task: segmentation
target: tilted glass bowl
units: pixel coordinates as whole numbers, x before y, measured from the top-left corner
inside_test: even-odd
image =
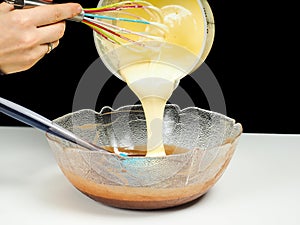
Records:
[[[218,180],[224,172],[232,157],[242,131],[242,126],[233,119],[218,113],[194,107],[180,109],[177,105],[169,104],[165,107],[163,137],[165,146],[172,149],[166,157],[155,157],[133,156],[123,157],[117,154],[106,151],[89,151],[69,142],[48,134],[46,136],[59,166],[64,174],[73,185],[84,194],[97,201],[115,207],[133,209],[157,209],[177,206],[195,200],[207,192]],[[100,113],[88,109],[77,111],[55,119],[54,122],[87,140],[105,149],[117,147],[124,149],[132,149],[138,146],[145,146],[147,142],[146,125],[142,105],[125,106],[115,110],[105,106]]]

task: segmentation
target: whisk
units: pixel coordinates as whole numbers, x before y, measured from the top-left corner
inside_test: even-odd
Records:
[[[155,41],[163,41],[164,35],[168,30],[167,26],[161,23],[162,19],[159,9],[146,1],[138,0],[129,0],[107,5],[97,8],[84,8],[80,14],[67,20],[83,23],[91,28],[103,38],[115,44],[121,45],[127,42],[143,46],[146,40]],[[40,5],[54,4],[41,0],[5,0],[8,4],[13,4],[15,9],[21,9],[27,7],[42,6]],[[134,31],[115,24],[120,22],[141,24],[152,27],[147,27],[142,31]],[[139,16],[129,10],[143,10],[144,15],[150,18],[150,20],[145,18],[145,16]],[[108,15],[116,12],[124,17],[115,17]],[[115,22],[113,25],[112,21]]]

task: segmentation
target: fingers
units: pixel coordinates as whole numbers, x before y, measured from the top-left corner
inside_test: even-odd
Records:
[[[27,55],[28,57],[27,64],[28,68],[32,67],[35,64],[42,58],[47,54],[48,54],[56,48],[59,44],[59,40],[56,40],[58,41],[46,43],[41,45],[34,49]]]
[[[42,49],[41,50],[41,58],[46,54],[48,54],[59,45],[59,40],[58,40],[54,42],[51,42],[41,45]]]
[[[19,10],[13,10],[13,5],[4,3],[0,3],[0,25],[1,29],[0,36],[0,45],[1,69],[7,73],[7,74],[26,70],[30,68],[48,53],[49,53],[58,46],[60,38],[63,37],[65,30],[65,19],[73,17],[81,13],[82,9],[80,5],[76,3],[72,3],[52,5],[42,6]]]
[[[29,67],[29,68],[33,66],[37,62],[47,54],[51,53],[59,44],[59,40],[56,41],[47,43],[39,45],[39,46],[34,49],[32,49],[32,51],[28,53],[27,58],[28,56],[27,64]]]
[[[1,65],[1,69],[7,74],[19,72],[26,70],[32,67],[33,66],[47,54],[48,54],[59,45],[59,41],[56,41],[52,43],[52,48],[48,43],[37,46],[36,47],[29,50],[29,49],[21,54],[14,55],[12,59],[8,58],[10,57],[5,58],[5,59]],[[10,63],[11,59],[15,63]]]
[[[10,17],[8,22],[11,22],[10,26],[14,26],[16,30],[17,30],[24,35],[17,35],[21,38],[25,40],[25,43],[31,42],[29,44],[38,44],[38,45],[56,41],[63,37],[65,30],[65,19],[73,17],[82,11],[82,9],[80,5],[76,3],[57,4],[53,5],[42,6],[36,7],[20,10],[14,10],[13,9],[13,5],[5,3],[1,3],[0,6],[0,10],[5,11],[12,10],[12,11],[9,15]]]
[[[11,4],[9,4],[4,2],[0,4],[0,13],[3,13],[8,12],[14,9],[14,6]]]
[[[39,40],[39,44],[49,43],[50,42],[54,42],[62,38],[64,34],[66,26],[64,21],[60,22],[46,26],[40,27],[38,29]]]
[[[58,22],[66,19],[71,18],[77,15],[82,12],[82,8],[79,4],[75,3],[68,3],[64,4],[59,4],[43,6],[28,9],[30,14],[31,14],[35,15],[32,22],[37,26],[41,26]]]

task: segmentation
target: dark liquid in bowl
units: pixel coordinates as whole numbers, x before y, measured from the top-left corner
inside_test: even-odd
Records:
[[[145,156],[147,152],[146,147],[147,146],[135,146],[134,149],[131,149],[123,147],[117,147],[117,149],[119,152],[123,152],[128,154],[128,156]],[[170,145],[164,145],[164,148],[167,156],[170,155],[178,154],[182,154],[187,152],[190,150],[183,148],[179,147]],[[102,146],[102,148],[107,150],[108,151],[113,153],[115,151],[113,146]]]
[[[105,180],[101,181],[98,181],[102,174],[94,173],[92,169],[87,174],[89,175],[79,175],[61,166],[62,171],[72,184],[80,191],[94,200],[114,207],[132,209],[159,209],[177,206],[194,200],[206,193],[215,183],[223,173],[229,162],[235,149],[235,144],[229,148],[228,153],[220,158],[218,164],[209,166],[207,170],[203,171],[204,174],[208,173],[211,169],[215,168],[216,173],[203,181],[199,180],[193,182],[189,182],[179,187],[174,186],[180,181],[184,181],[194,172],[189,169],[190,163],[187,163],[187,167],[181,170],[173,177],[169,178],[174,185],[167,185],[163,179],[160,186],[159,187],[151,186],[136,186],[112,184],[108,184]],[[184,153],[189,150],[173,146],[165,146],[168,155]],[[137,147],[133,150],[130,150],[122,148],[118,148],[118,150],[134,154],[140,153],[140,156],[146,152],[142,148]],[[113,147],[104,147],[109,150],[113,150]],[[173,162],[177,163],[176,160]]]

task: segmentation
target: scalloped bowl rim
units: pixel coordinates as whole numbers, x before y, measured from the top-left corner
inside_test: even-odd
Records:
[[[56,122],[72,116],[72,115],[77,114],[83,112],[89,111],[99,116],[104,115],[123,112],[143,111],[142,108],[142,105],[138,104],[134,104],[136,105],[127,105],[114,109],[113,108],[109,106],[105,106],[98,112],[92,109],[82,109],[72,112],[68,113],[53,120],[54,124]],[[228,116],[218,112],[208,110],[193,106],[188,107],[181,109],[178,105],[174,104],[166,104],[166,107],[173,107],[179,115],[179,114],[192,109],[193,110],[201,111],[202,112],[215,115],[231,121],[233,123],[233,127],[237,127],[239,130],[236,135],[231,138],[233,140],[229,141],[224,141],[221,146],[228,143],[233,143],[233,141],[237,139],[241,136],[243,132],[243,128],[241,124],[236,122],[236,120]],[[46,133],[46,138],[51,141],[55,142],[61,145],[62,143],[57,140],[61,140],[61,138],[55,137],[48,133]],[[96,153],[115,155],[103,149],[104,151],[100,151]],[[70,147],[72,148],[76,148],[76,150],[81,151],[86,151],[86,149],[83,150],[82,147],[76,145],[76,147]],[[132,156],[129,158],[142,158],[139,156]],[[140,107],[141,109],[135,110],[130,110],[133,108],[138,108],[136,107]],[[173,155],[168,155],[164,157],[170,157]],[[101,146],[98,147],[101,149]],[[103,111],[108,110],[105,112]],[[157,157],[152,157],[155,158]]]

